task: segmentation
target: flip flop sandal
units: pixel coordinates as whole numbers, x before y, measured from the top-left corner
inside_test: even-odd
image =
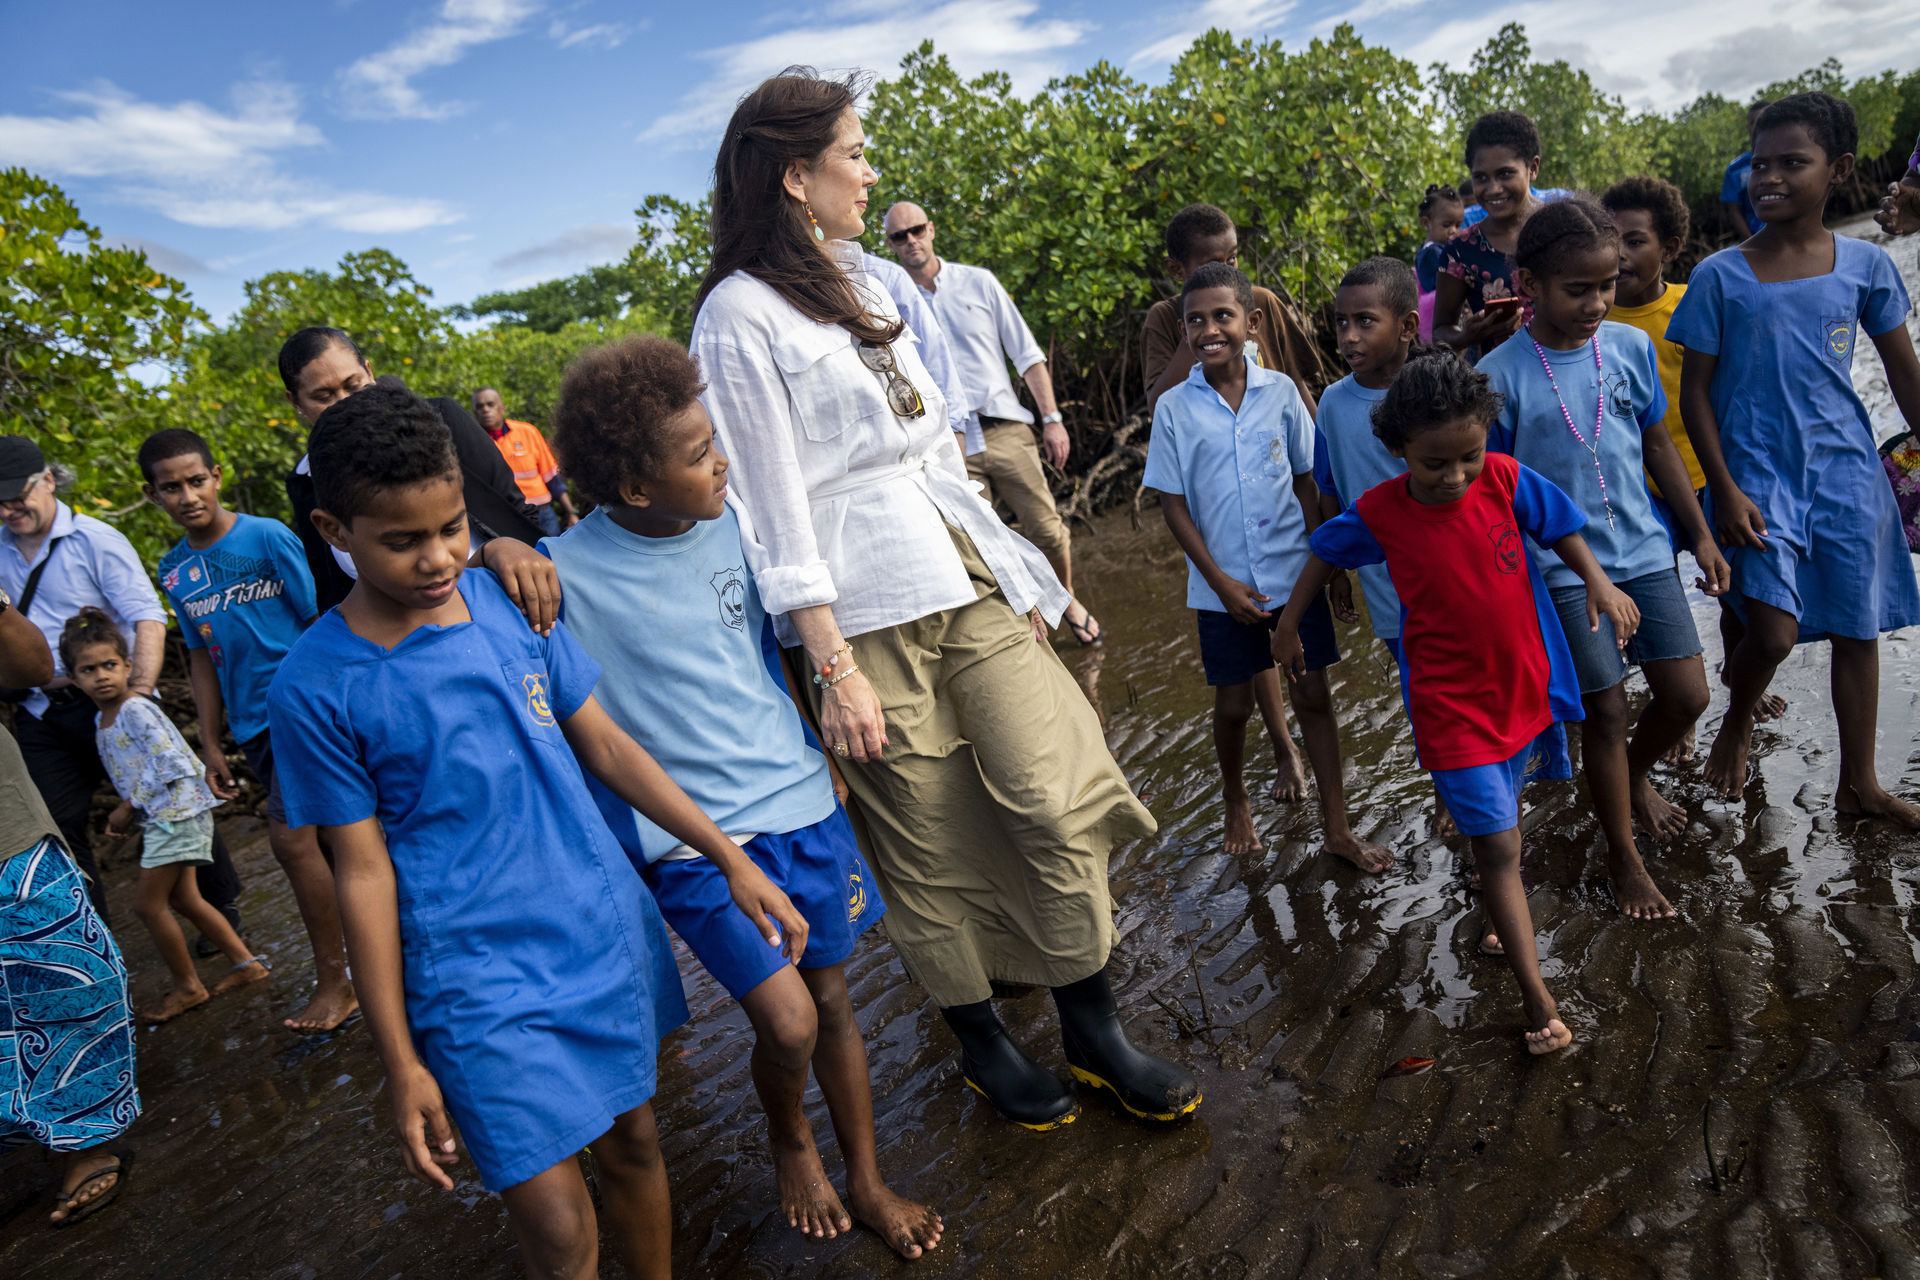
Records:
[[[111,1205],[126,1186],[134,1157],[133,1151],[113,1151],[118,1164],[98,1170],[86,1176],[69,1192],[56,1192],[55,1198],[60,1204],[73,1206],[61,1221],[48,1221],[52,1229],[66,1229],[83,1221]],[[110,1189],[84,1204],[74,1205],[75,1197],[84,1189],[94,1182],[111,1175],[118,1175],[118,1179]]]
[[[1087,610],[1084,623],[1074,623],[1070,617],[1062,617],[1065,623],[1082,647],[1093,647],[1102,643],[1104,633],[1097,619]]]

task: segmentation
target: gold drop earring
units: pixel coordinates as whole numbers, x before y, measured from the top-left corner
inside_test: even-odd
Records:
[[[803,202],[803,207],[812,225],[813,236],[817,241],[824,242],[826,235],[816,219],[809,203]]]

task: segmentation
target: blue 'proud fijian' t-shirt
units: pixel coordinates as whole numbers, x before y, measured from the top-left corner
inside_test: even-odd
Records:
[[[276,520],[237,513],[234,526],[206,549],[193,549],[184,538],[162,557],[157,567],[160,584],[179,619],[187,647],[206,650],[215,669],[233,737],[242,744],[268,728],[267,689],[280,664],[317,612],[315,588],[300,542],[290,529]]]

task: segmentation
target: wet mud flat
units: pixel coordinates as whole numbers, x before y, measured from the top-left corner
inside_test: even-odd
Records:
[[[1340,629],[1345,659],[1332,672],[1345,730],[1350,804],[1360,831],[1395,848],[1397,867],[1373,879],[1321,853],[1313,807],[1255,803],[1266,851],[1240,859],[1223,855],[1209,713],[1178,556],[1150,508],[1139,532],[1117,515],[1077,541],[1077,572],[1108,633],[1104,651],[1060,650],[1104,717],[1110,745],[1162,824],[1157,837],[1117,852],[1112,873],[1121,936],[1113,967],[1136,1038],[1193,1066],[1207,1098],[1194,1120],[1165,1130],[1122,1119],[1094,1099],[1072,1127],[1037,1135],[1004,1124],[959,1081],[954,1043],[875,931],[849,968],[872,1059],[882,1164],[897,1189],[940,1206],[949,1234],[913,1271],[938,1277],[1599,1277],[1920,1276],[1920,837],[1834,817],[1837,747],[1823,646],[1798,649],[1776,679],[1789,713],[1757,733],[1752,781],[1737,804],[1707,799],[1696,764],[1655,774],[1694,824],[1648,862],[1681,916],[1656,924],[1620,918],[1605,888],[1603,846],[1576,780],[1529,793],[1526,866],[1545,973],[1578,1040],[1569,1052],[1529,1059],[1509,971],[1476,951],[1480,915],[1466,898],[1463,847],[1428,839],[1431,793],[1406,737],[1390,660],[1361,627]],[[308,1040],[278,1026],[312,979],[293,903],[252,818],[225,823],[247,881],[248,934],[280,962],[273,979],[138,1036],[145,1115],[122,1141],[139,1159],[121,1203],[71,1232],[46,1230],[50,1171],[32,1149],[0,1157],[0,1276],[490,1277],[519,1274],[503,1213],[463,1164],[452,1194],[411,1182],[398,1161],[377,1064],[363,1028]],[[763,1119],[748,1076],[749,1027],[718,986],[682,955],[693,1021],[665,1044],[657,1106],[674,1194],[678,1275],[851,1277],[909,1272],[869,1233],[808,1242],[779,1220]],[[1883,643],[1879,757],[1883,780],[1909,798],[1920,791],[1920,631]],[[131,912],[132,866],[108,874],[137,998],[157,992],[165,974]],[[1051,1003],[1040,993],[1001,1002],[1016,1039],[1064,1075]],[[810,1108],[832,1177],[841,1166],[816,1092]],[[1259,796],[1272,779],[1271,757],[1256,743],[1248,785]],[[1719,655],[1712,605],[1695,599],[1710,665]],[[1405,1058],[1434,1059],[1421,1074],[1386,1074]],[[1720,693],[1702,723],[1703,748],[1725,707]],[[1920,240],[1898,245],[1910,281]]]

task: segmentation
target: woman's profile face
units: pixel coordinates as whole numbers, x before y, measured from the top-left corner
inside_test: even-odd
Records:
[[[809,166],[796,166],[788,181],[788,190],[811,207],[813,217],[828,239],[852,240],[863,233],[869,189],[877,183],[878,175],[866,161],[864,128],[856,111],[850,106],[842,114],[832,142]]]

